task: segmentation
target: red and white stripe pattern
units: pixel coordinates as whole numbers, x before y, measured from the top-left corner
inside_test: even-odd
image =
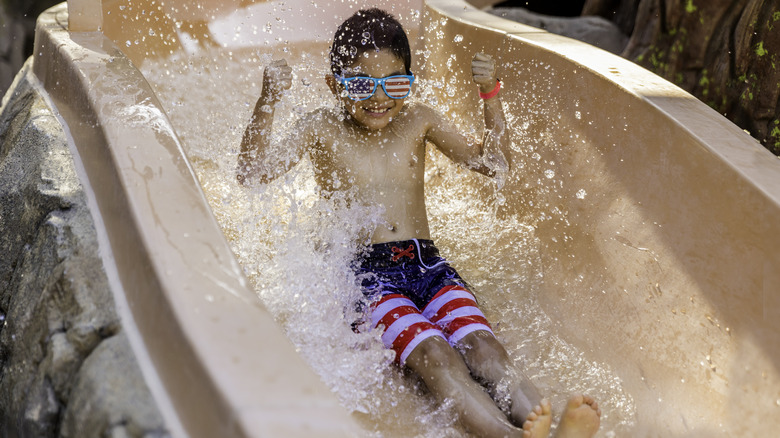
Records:
[[[441,331],[430,321],[425,318],[411,300],[400,294],[389,294],[384,296],[376,303],[372,313],[372,326],[375,328],[381,325],[385,327],[382,339],[385,346],[392,349],[396,352],[396,362],[403,365],[407,357],[416,346],[425,339],[432,336],[444,337]]]
[[[441,289],[421,312],[423,316],[441,328],[451,345],[455,344],[468,334],[478,330],[483,330],[493,333],[489,323],[477,305],[476,299],[472,293],[460,285],[451,285]]]
[[[396,351],[396,362],[403,365],[411,351],[425,339],[432,336],[444,337],[452,346],[469,333],[479,330],[492,331],[488,322],[477,306],[476,300],[471,292],[460,286],[447,286],[439,291],[421,313],[410,299],[400,294],[389,294],[384,296],[373,306],[372,317],[372,326],[376,328],[382,325],[384,329],[382,339],[385,346]]]
[[[395,77],[391,77],[385,78],[383,86],[386,93],[389,97],[397,99],[405,97],[410,91],[411,87],[411,82],[408,77],[400,76]]]

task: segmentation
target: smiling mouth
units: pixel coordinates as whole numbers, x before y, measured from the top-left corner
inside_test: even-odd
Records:
[[[390,107],[384,108],[379,108],[363,107],[364,111],[370,115],[379,116],[381,116],[390,111]]]

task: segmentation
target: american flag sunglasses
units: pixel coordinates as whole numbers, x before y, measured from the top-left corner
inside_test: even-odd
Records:
[[[353,77],[343,77],[335,75],[336,79],[344,86],[348,97],[353,100],[357,101],[369,99],[376,91],[378,84],[381,84],[384,91],[387,96],[394,99],[402,99],[406,97],[410,94],[412,85],[415,79],[414,75],[398,75],[381,78],[376,78],[359,76]]]

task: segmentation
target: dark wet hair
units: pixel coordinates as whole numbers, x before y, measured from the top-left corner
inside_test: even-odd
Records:
[[[407,36],[401,24],[390,14],[378,8],[372,8],[358,11],[342,23],[336,31],[330,51],[331,70],[334,74],[341,75],[342,71],[354,64],[358,57],[368,50],[375,50],[390,49],[392,53],[404,62],[406,73],[410,75],[411,51]]]

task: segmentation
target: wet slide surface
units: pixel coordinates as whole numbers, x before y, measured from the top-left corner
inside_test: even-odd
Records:
[[[478,292],[485,311],[512,355],[558,408],[569,392],[584,391],[598,398],[604,412],[601,436],[720,435],[770,436],[780,412],[780,272],[779,236],[780,162],[743,132],[677,88],[618,57],[551,34],[484,14],[461,1],[379,4],[399,17],[415,41],[416,98],[439,107],[468,131],[480,121],[478,96],[463,67],[477,50],[497,57],[513,142],[512,169],[503,188],[456,167],[429,150],[426,191],[434,239]],[[341,435],[351,428],[359,436],[465,436],[446,407],[436,407],[412,377],[398,374],[375,336],[349,331],[349,303],[359,294],[347,266],[360,233],[377,225],[379,212],[373,206],[349,207],[343,199],[321,200],[305,162],[271,185],[244,190],[235,183],[234,172],[240,138],[259,91],[263,64],[283,56],[293,66],[296,82],[285,99],[276,128],[283,133],[295,117],[317,107],[335,105],[324,84],[328,40],[339,23],[361,5],[348,2],[312,15],[310,2],[263,2],[243,5],[205,4],[201,7],[120,1],[101,3],[104,32],[56,33],[66,19],[64,7],[50,12],[51,40],[54,61],[36,63],[35,69],[69,125],[104,222],[130,315],[139,327],[134,346],[148,358],[145,372],[159,382],[156,393],[184,435],[263,436],[267,433]],[[83,78],[83,96],[72,100],[58,84],[67,74]],[[91,110],[100,123],[87,120]]]

